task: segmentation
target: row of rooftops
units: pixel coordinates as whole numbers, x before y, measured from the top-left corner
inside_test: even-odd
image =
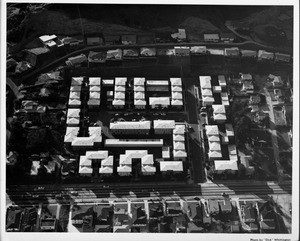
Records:
[[[110,128],[111,130],[116,129],[146,129],[150,130],[151,128],[151,121],[119,121],[115,122],[111,122],[110,124]],[[173,120],[153,120],[153,128],[156,129],[175,129],[175,121]]]
[[[218,81],[219,85],[212,86],[211,81],[211,76],[199,76],[199,80],[203,105],[205,106],[207,105],[211,105],[215,103],[215,99],[213,95],[215,93],[219,93],[221,98],[221,102],[223,106],[229,106],[229,101],[228,94],[226,90],[227,84],[226,85],[226,80],[224,75],[218,75]],[[220,116],[220,113],[216,114]],[[217,116],[213,116],[217,118],[219,117]],[[224,119],[224,116],[221,118]]]
[[[185,134],[184,136],[185,130],[185,126],[181,124],[176,124],[174,129],[173,130],[173,154],[174,160],[183,159],[184,161],[187,156],[187,154],[185,144]]]
[[[263,50],[253,50],[239,49],[238,47],[218,48],[219,49],[212,48],[208,48],[205,46],[194,46],[190,47],[186,46],[175,46],[173,50],[171,48],[168,55],[190,55],[205,54],[218,55],[232,57],[245,57],[256,58],[259,60],[274,60],[278,62],[290,62],[291,58],[291,55],[277,52],[276,53],[270,52]],[[154,48],[146,48],[140,51],[140,56],[151,56],[153,57],[161,53]],[[118,56],[122,56],[122,51],[119,49],[113,52],[118,52]],[[123,52],[124,57],[126,57],[128,50],[124,49]],[[81,59],[83,58],[86,62],[86,57],[80,56],[82,57],[76,57]],[[136,52],[135,57],[139,57],[139,52]],[[91,55],[95,55],[95,52],[92,52]],[[120,60],[123,57],[116,58]],[[135,52],[134,49],[130,51]],[[91,62],[95,62],[93,59]],[[108,57],[105,59],[109,59]],[[132,55],[129,56],[133,57]]]

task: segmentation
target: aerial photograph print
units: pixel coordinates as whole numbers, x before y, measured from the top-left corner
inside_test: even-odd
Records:
[[[299,2],[290,0],[282,1],[193,1],[187,3],[177,1],[89,1],[5,1],[1,3],[1,160],[1,224],[0,241],[59,240],[173,240],[299,241]]]

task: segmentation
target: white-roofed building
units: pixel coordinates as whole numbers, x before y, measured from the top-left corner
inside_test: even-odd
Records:
[[[72,141],[71,146],[75,149],[85,149],[85,150],[96,146],[102,142],[102,140],[101,127],[89,127],[89,137],[77,137]]]
[[[184,150],[173,150],[173,157],[174,161],[185,161],[187,157],[187,152]]]
[[[115,85],[114,90],[115,91],[125,92],[126,90],[125,86],[117,85],[119,86]]]
[[[218,135],[219,135],[219,130],[217,125],[207,125],[205,126],[206,134],[207,136]]]
[[[163,145],[163,139],[106,139],[105,142],[105,146],[108,147],[144,147],[142,148],[149,147],[162,147]]]
[[[221,95],[222,106],[223,105],[226,107],[230,105],[228,96],[227,92],[221,92],[220,96]]]
[[[144,86],[145,84],[145,78],[143,77],[134,77],[134,86]]]
[[[205,96],[209,97],[212,97],[213,95],[213,93],[211,89],[202,89],[201,93],[202,95],[202,97],[207,97]]]
[[[224,105],[212,105],[213,111],[213,117],[215,121],[219,123],[223,123],[227,119],[226,114],[226,110]]]
[[[226,123],[228,124],[225,124],[226,135],[229,137],[234,137],[234,132],[232,124]]]
[[[114,95],[114,99],[119,99],[124,100],[125,98],[125,92],[117,91],[115,91]]]
[[[112,167],[114,163],[114,157],[110,155],[110,156],[107,157],[102,160],[101,161],[101,167],[104,167],[108,166]]]
[[[211,135],[209,136],[208,137],[208,141],[211,142],[220,142],[220,136],[218,135]]]
[[[144,100],[139,99],[135,99],[134,102],[135,108],[138,109],[145,109],[146,105],[146,101]]]
[[[127,78],[125,77],[116,77],[115,80],[115,85],[118,86],[118,85],[125,86],[127,81]]]
[[[142,157],[141,159],[142,165],[153,165],[154,163],[154,159],[152,154],[148,154],[143,156]]]
[[[183,172],[183,163],[180,161],[161,161],[160,164],[160,171],[164,173],[168,172],[179,173]]]
[[[172,134],[174,129],[175,129],[175,121],[173,120],[154,120],[153,123],[153,127],[156,135],[157,134]]]
[[[71,84],[70,88],[70,92],[74,91],[77,92],[75,91],[80,92],[81,92],[81,85],[74,85],[72,86]]]
[[[108,151],[104,151],[100,150],[102,151],[86,151],[86,158],[91,159],[104,159],[108,157]]]
[[[173,134],[180,134],[184,135],[185,131],[185,125],[180,124],[176,124],[174,130],[173,129]]]
[[[68,104],[68,106],[72,108],[73,107],[75,107],[76,108],[81,106],[81,100],[77,99],[69,99]]]
[[[67,143],[71,143],[77,136],[79,131],[79,127],[72,127],[68,126],[66,129],[66,133],[64,137],[64,142]]]
[[[138,99],[145,100],[145,92],[134,92],[134,99]]]
[[[109,176],[113,174],[113,167],[109,166],[101,166],[99,169],[99,174],[102,176]]]
[[[89,85],[91,86],[95,85],[100,87],[101,83],[101,77],[89,77]]]
[[[178,108],[178,109],[183,107],[183,101],[179,99],[172,99],[171,102],[171,106],[174,107]]]
[[[218,75],[218,78],[219,86],[223,87],[221,88],[226,88],[227,86],[226,80],[224,75]]]
[[[100,107],[100,101],[101,103],[100,99],[92,99],[90,98],[87,103],[89,107],[94,108]]]
[[[113,134],[149,134],[149,133],[151,126],[151,122],[149,121],[132,121],[128,122],[124,121],[126,122],[114,122],[110,123],[110,129]]]
[[[274,53],[265,51],[266,50],[259,50],[258,53],[257,58],[258,56],[258,61],[272,61],[274,58]]]
[[[214,160],[222,158],[222,154],[221,151],[209,151],[208,154],[209,158],[211,161]]]
[[[89,96],[90,94],[89,98],[92,99],[100,99],[100,92],[96,91],[90,91]]]
[[[214,120],[215,121],[219,123],[224,123],[227,119],[226,114],[221,113],[223,114],[215,114],[214,112],[213,116]]]
[[[80,101],[80,98],[81,92],[77,91],[70,91],[69,98],[70,99],[79,99]]]
[[[213,93],[221,93],[222,91],[222,87],[220,86],[213,86]]]
[[[72,77],[71,86],[81,86],[83,82],[83,77]]]
[[[102,86],[110,87],[114,86],[114,79],[102,79]]]
[[[127,165],[121,165],[123,166],[118,166],[117,169],[118,174],[121,176],[127,176],[131,175],[132,169],[132,167]]]
[[[171,86],[171,91],[174,92],[182,92],[182,87],[180,86]]]
[[[202,99],[203,106],[213,105],[215,101],[214,97],[210,96],[204,96]]]
[[[92,85],[91,87],[90,85],[89,91],[92,92],[100,92],[101,91],[101,87],[97,85]]]
[[[173,140],[176,141],[185,141],[185,136],[182,134],[173,134]]]
[[[171,95],[172,99],[178,99],[182,100],[183,98],[182,93],[180,92],[171,92]]]
[[[91,176],[93,172],[93,171],[92,167],[80,166],[79,165],[79,169],[78,173],[82,176]]]
[[[125,100],[117,99],[115,100],[113,100],[112,105],[116,108],[120,109],[124,108],[125,104]]]
[[[149,104],[151,107],[153,109],[161,107],[162,108],[168,108],[170,105],[170,97],[149,97]]]
[[[172,86],[182,86],[182,82],[181,78],[170,78],[171,87]]]
[[[228,173],[226,172],[230,173],[235,174],[238,170],[237,160],[215,160],[214,163],[215,169],[215,171],[217,174]]]
[[[145,92],[145,87],[143,86],[134,86],[134,91],[137,92]]]
[[[67,117],[67,118],[66,122],[68,126],[78,126],[80,122],[80,121],[79,117]]]
[[[142,168],[142,174],[145,175],[154,175],[156,171],[156,167],[155,167],[151,165],[142,165],[141,170]]]
[[[91,176],[93,172],[92,165],[92,161],[86,158],[86,156],[80,156],[79,165],[79,171],[78,171],[80,175],[85,176]]]
[[[212,85],[211,87],[211,76],[199,76],[200,86],[201,89],[211,89]]]
[[[185,142],[183,141],[173,141],[173,149],[176,150],[183,150],[184,152],[185,148]]]
[[[170,147],[168,146],[163,146],[162,149],[162,158],[165,159],[170,159]]]
[[[206,46],[192,46],[190,49],[191,54],[194,55],[202,54],[206,54]]]
[[[208,142],[209,144],[209,150],[212,151],[221,151],[221,146],[219,141],[215,142]]]

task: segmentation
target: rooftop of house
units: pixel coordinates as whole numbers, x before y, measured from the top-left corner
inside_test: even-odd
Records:
[[[134,77],[134,86],[144,86],[145,82],[145,78],[143,77]]]
[[[192,53],[196,53],[194,54],[199,53],[206,53],[206,46],[193,46],[190,48],[190,52]]]
[[[210,212],[212,213],[219,212],[219,209],[218,200],[210,199],[209,201],[208,199],[208,204]]]
[[[238,169],[237,160],[215,160],[214,162],[215,170],[220,171],[230,170],[234,170],[237,171]]]
[[[212,85],[211,84],[211,76],[199,76],[200,85],[201,89],[211,89]]]
[[[156,86],[166,86],[164,85],[168,86],[169,85],[169,81],[167,80],[147,80],[146,83],[147,86],[153,85]]]
[[[26,51],[33,54],[38,55],[44,54],[50,52],[50,50],[48,48],[44,47],[38,47],[40,48],[26,49]]]
[[[151,122],[149,121],[127,121],[123,122],[111,122],[110,125],[110,129],[150,129],[151,127]]]
[[[153,128],[156,129],[175,129],[175,121],[173,120],[154,120],[153,123]]]
[[[154,48],[150,48],[144,47],[140,49],[140,55],[143,56],[156,56],[156,49]]]
[[[219,135],[219,132],[218,125],[206,125],[205,128],[207,137],[208,136],[215,135]]]
[[[164,172],[165,171],[181,171],[179,172],[183,171],[183,163],[180,161],[162,161],[164,162],[160,162],[160,170]]]
[[[170,78],[171,87],[172,86],[182,86],[182,82],[181,78]]]

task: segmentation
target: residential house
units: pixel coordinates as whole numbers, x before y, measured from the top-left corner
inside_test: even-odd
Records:
[[[190,49],[191,55],[202,55],[206,54],[207,50],[206,51],[206,46],[192,46]]]
[[[207,42],[219,42],[219,34],[204,34],[204,41]]]
[[[175,121],[173,120],[154,120],[153,123],[153,127],[155,134],[172,134],[174,129],[175,129]]]
[[[170,105],[170,97],[149,97],[149,105],[150,105],[152,109],[163,108],[168,108]]]
[[[121,36],[120,35],[116,35],[104,34],[104,38],[106,46],[107,45],[113,45],[118,44],[122,41],[119,40],[121,40]]]
[[[253,50],[240,50],[241,54],[241,57],[244,58],[250,58],[255,59],[257,55],[257,51]]]
[[[166,202],[166,210],[167,216],[172,217],[176,216],[178,217],[181,213],[182,215],[182,210],[180,202]]]
[[[280,62],[289,63],[291,59],[291,55],[288,54],[278,53],[279,52],[275,53],[275,62]]]
[[[219,202],[220,209],[222,213],[226,214],[227,213],[231,213],[232,209],[232,207],[231,202],[229,198],[224,198],[224,200],[220,201]]]
[[[69,57],[67,61],[66,60],[66,65],[69,66],[77,67],[82,65],[83,64],[87,62],[87,58],[85,54],[80,54],[80,55],[72,57]]]
[[[72,225],[78,229],[80,233],[81,232],[93,232],[94,230],[94,206],[92,205],[74,205],[72,210],[71,215]]]
[[[22,225],[23,211],[21,208],[12,206],[10,207],[8,207],[6,213],[6,231],[9,232],[20,232],[21,230]]]
[[[147,224],[147,218],[144,207],[144,203],[141,204],[137,203],[133,203],[131,206],[131,215],[132,213],[131,222],[131,227],[134,227],[145,228]]]
[[[202,209],[201,207],[202,203],[199,204],[198,202],[188,202],[188,213],[187,213],[189,218],[191,222],[198,223],[202,222],[203,217],[202,214]]]
[[[229,48],[225,48],[225,56],[230,57],[238,57],[240,56],[240,52],[238,47],[233,47]]]
[[[219,213],[219,209],[218,200],[210,199],[208,201],[208,206],[210,214],[215,215]]]
[[[151,127],[151,122],[149,121],[131,121],[129,122],[123,121],[121,122],[111,122],[110,125],[110,129],[113,134],[123,134],[121,135],[128,134],[133,134],[148,135]]]
[[[158,164],[160,164],[160,171],[163,173],[168,173],[179,174],[183,172],[183,165],[182,161],[162,161]]]
[[[238,170],[237,159],[231,159],[229,160],[216,160],[214,161],[215,173],[218,174],[228,173],[235,174]]]
[[[174,47],[175,53],[175,55],[178,56],[189,56],[190,54],[190,48],[186,46],[176,46]]]
[[[39,47],[41,48],[26,49],[25,52],[25,59],[31,66],[35,66],[40,64],[49,58],[50,54],[50,50],[48,48],[44,47]]]
[[[140,56],[143,57],[156,57],[156,49],[154,48],[150,48],[144,47],[140,49]]]
[[[128,204],[115,203],[114,207],[114,211],[113,228],[113,232],[130,232],[130,222],[128,210]]]
[[[231,32],[224,32],[220,33],[220,40],[224,42],[233,42],[235,39],[235,35]]]
[[[258,53],[258,61],[272,61],[274,58],[274,53],[265,51],[266,50],[259,50]]]
[[[164,215],[163,205],[162,203],[150,202],[149,203],[149,218],[152,219],[159,219],[163,217]]]
[[[137,36],[133,34],[125,34],[121,36],[121,40],[122,44],[127,45],[136,44],[137,38]]]
[[[185,41],[186,39],[186,30],[184,29],[178,29],[178,32],[177,32],[173,34],[171,34],[171,36],[172,38],[177,40],[179,42]]]

